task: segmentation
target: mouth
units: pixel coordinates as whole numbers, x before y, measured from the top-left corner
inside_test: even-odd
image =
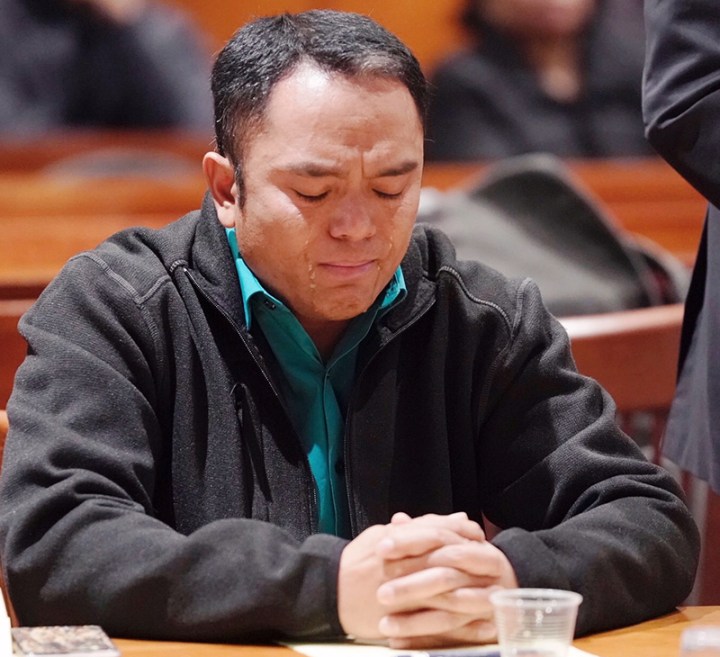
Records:
[[[343,278],[350,278],[359,277],[376,270],[378,266],[377,260],[370,259],[359,262],[335,262],[319,263],[318,269],[325,272],[331,276]]]

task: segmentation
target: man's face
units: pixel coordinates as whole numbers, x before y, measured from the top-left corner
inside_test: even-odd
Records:
[[[326,73],[306,63],[274,87],[262,125],[245,143],[243,162],[245,201],[241,208],[237,201],[237,189],[233,187],[235,221],[238,243],[245,261],[266,287],[290,306],[306,330],[332,322],[343,322],[365,311],[388,283],[406,251],[418,207],[423,155],[423,132],[416,106],[407,88],[399,82],[376,77],[360,80]]]

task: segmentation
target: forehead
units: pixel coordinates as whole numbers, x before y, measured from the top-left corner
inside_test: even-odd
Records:
[[[313,65],[304,63],[276,84],[271,93],[261,121],[256,130],[247,135],[245,142],[246,152],[256,146],[268,147],[273,142],[276,149],[288,151],[297,148],[309,148],[322,142],[368,149],[383,143],[422,141],[423,127],[417,107],[407,87],[400,81],[378,75],[350,76],[324,71]]]

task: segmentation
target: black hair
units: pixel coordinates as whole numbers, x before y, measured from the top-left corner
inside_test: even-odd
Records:
[[[278,82],[292,73],[301,62],[310,62],[327,72],[338,73],[349,77],[376,76],[397,80],[406,86],[416,105],[421,123],[425,124],[428,88],[427,81],[415,56],[398,38],[369,17],[355,13],[326,10],[313,10],[304,12],[255,19],[238,30],[217,56],[212,73],[212,88],[215,111],[215,134],[217,151],[230,159],[234,166],[241,199],[243,195],[242,166],[242,151],[246,138],[261,124],[272,89]]]

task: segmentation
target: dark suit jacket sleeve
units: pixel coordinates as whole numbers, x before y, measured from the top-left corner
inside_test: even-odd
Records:
[[[686,178],[711,204],[705,225],[686,302],[680,353],[678,386],[663,441],[663,454],[681,467],[708,481],[714,490],[720,491],[720,444],[716,439],[720,425],[720,411],[715,403],[720,387],[714,355],[720,347],[720,304],[717,292],[717,282],[720,277],[720,164],[720,6],[716,0],[644,0],[647,35],[643,106],[647,137],[660,154]]]
[[[645,14],[647,37],[643,106],[647,137],[660,154],[685,177],[714,205],[720,205],[720,158],[717,153],[720,142],[720,58],[720,6],[716,0],[645,0]]]

